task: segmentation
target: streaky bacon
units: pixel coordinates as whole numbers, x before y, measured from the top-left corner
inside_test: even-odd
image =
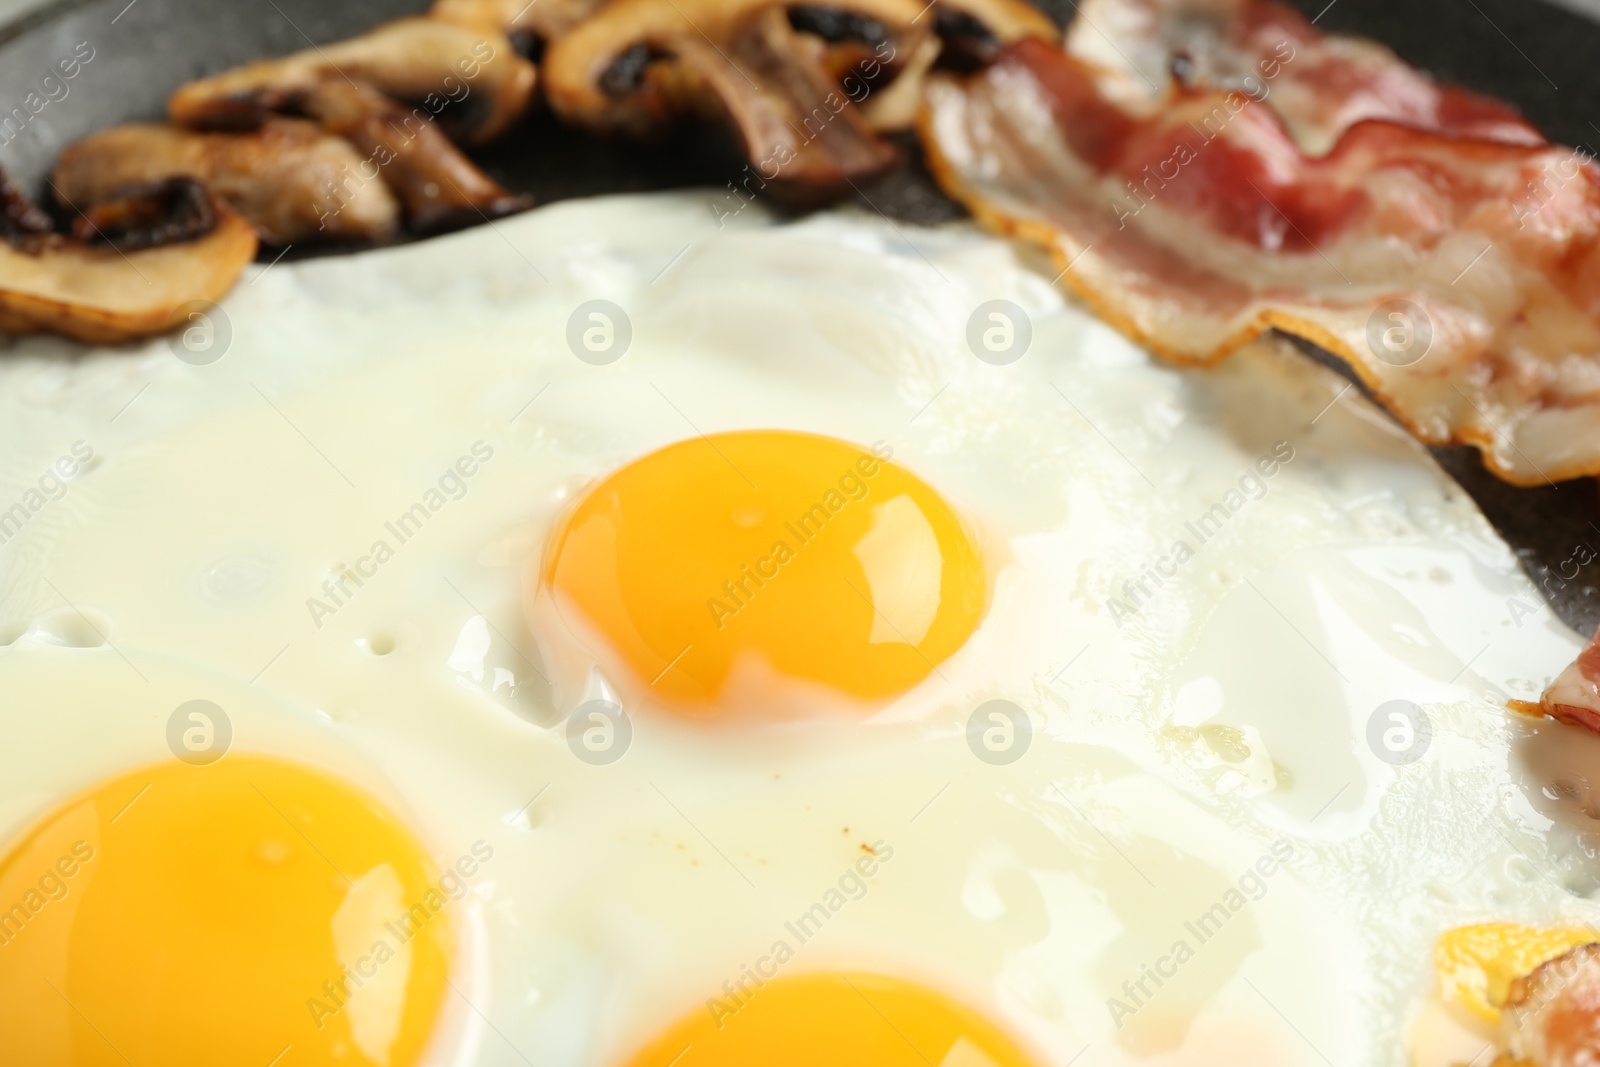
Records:
[[[1600,635],[1596,636],[1579,655],[1544,691],[1539,707],[1544,713],[1556,719],[1600,733]]]
[[[1501,1018],[1501,1041],[1508,1054],[1495,1061],[1508,1067],[1525,1064],[1529,1067],[1593,1067],[1600,1044],[1600,943],[1587,943],[1540,965],[1532,974],[1513,979]]]
[[[1322,155],[1348,127],[1364,119],[1382,119],[1453,135],[1530,144],[1543,143],[1544,137],[1507,104],[1457,87],[1439,84],[1412,68],[1384,46],[1359,38],[1324,34],[1299,12],[1283,4],[1245,0],[1084,0],[1066,40],[1066,49],[1099,69],[1102,83],[1120,98],[1159,101],[1171,81],[1260,95],[1260,85],[1271,82],[1273,106],[1305,152]]]
[[[920,131],[940,183],[992,228],[1036,241],[1052,254],[1067,283],[1109,320],[1169,360],[1213,363],[1270,326],[1303,336],[1344,358],[1391,412],[1428,444],[1475,444],[1496,474],[1524,485],[1600,472],[1600,169],[1573,150],[1547,144],[1507,106],[1463,91],[1439,87],[1377,45],[1322,34],[1295,13],[1273,2],[1088,1],[1063,51],[1038,41],[1018,41],[972,78],[931,85]]]

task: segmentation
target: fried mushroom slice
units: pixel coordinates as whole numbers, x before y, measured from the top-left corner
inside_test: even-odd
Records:
[[[1005,45],[1031,36],[1057,44],[1063,35],[1052,21],[1037,8],[1023,0],[935,0],[933,7],[935,31],[942,45],[938,66],[960,72],[969,72],[988,65]]]
[[[4,174],[0,172],[0,241],[20,241],[48,233],[56,227],[54,221],[22,193]]]
[[[650,134],[683,115],[719,118],[733,125],[747,158],[772,193],[791,202],[820,202],[848,191],[850,183],[878,175],[900,161],[899,149],[877,138],[859,106],[913,58],[929,33],[916,25],[916,0],[850,0],[825,7],[772,5],[769,0],[616,0],[550,46],[545,57],[546,93],[553,109],[565,120],[596,131]]]
[[[1580,946],[1539,966],[1532,974],[1512,982],[1506,1007],[1501,1012],[1502,1039],[1509,1056],[1537,1067],[1592,1067],[1600,1041],[1600,942]]]
[[[108,204],[88,205],[81,227],[94,232],[94,241],[48,233],[7,234],[0,242],[0,331],[12,333],[55,332],[86,343],[113,344],[161,333],[178,324],[185,306],[195,301],[214,302],[229,290],[258,250],[254,227],[191,180],[179,179],[142,191],[130,191]],[[152,247],[148,242],[194,232],[208,218],[210,229],[198,236]],[[12,189],[2,198],[8,206],[24,200]]]
[[[334,72],[314,81],[257,90],[254,96],[242,89],[213,97],[210,110],[187,105],[184,112],[192,122],[225,129],[259,119],[263,125],[274,113],[287,112],[308,116],[324,131],[350,142],[359,160],[352,173],[342,176],[332,195],[332,211],[318,216],[319,226],[343,214],[349,203],[378,179],[387,185],[403,204],[406,221],[414,231],[426,233],[495,218],[531,207],[531,199],[511,193],[477,168],[441,129],[429,104],[404,105],[374,87]]]
[[[352,40],[316,47],[284,57],[259,61],[181,86],[168,100],[168,114],[175,123],[197,129],[250,130],[329,77],[368,84],[389,97],[421,104],[447,124],[456,140],[471,145],[487,143],[509,130],[524,114],[537,81],[534,65],[518,54],[505,34],[489,27],[470,27],[420,16],[395,20]]]
[[[254,224],[262,241],[280,246],[319,240],[383,241],[393,236],[400,221],[400,207],[385,182],[362,179],[364,157],[344,138],[323,132],[313,122],[273,117],[252,133],[201,133],[165,125],[131,124],[98,132],[68,147],[58,160],[51,182],[57,196],[67,207],[104,200],[125,187],[146,185],[174,177],[188,177],[200,182]]]
[[[496,218],[528,208],[532,200],[512,193],[484,174],[452,144],[442,131],[418,111],[399,104],[370,87],[332,75],[302,95],[298,104],[328,131],[348,140],[363,158],[363,167],[383,178],[403,203],[408,224],[418,232],[433,232]]]
[[[428,13],[429,17],[476,29],[487,29],[506,34],[523,55],[538,59],[548,42],[570,31],[600,6],[603,0],[540,0],[536,4],[524,0],[436,0]]]

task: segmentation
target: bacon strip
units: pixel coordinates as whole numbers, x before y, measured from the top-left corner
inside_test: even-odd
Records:
[[[1505,1047],[1515,1062],[1541,1067],[1592,1067],[1600,1040],[1600,944],[1590,942],[1542,965],[1529,976],[1514,981],[1502,1017],[1501,1037]]]
[[[1539,144],[1545,139],[1507,104],[1452,86],[1442,86],[1409,66],[1385,46],[1363,39],[1321,33],[1296,10],[1278,3],[1223,0],[1085,0],[1066,40],[1067,50],[1098,69],[1102,82],[1120,100],[1146,100],[1158,106],[1171,82],[1262,96],[1264,88],[1301,149],[1314,156],[1326,153],[1345,130],[1365,119],[1385,119],[1420,129],[1510,143]]]
[[[1271,0],[1205,5],[1211,18],[1189,11],[1195,0],[1086,4],[1065,52],[1033,39],[1013,43],[991,66],[962,83],[945,78],[932,85],[920,128],[936,178],[984,223],[1046,247],[1069,285],[1112,322],[1172,361],[1216,362],[1270,326],[1307,338],[1344,358],[1396,417],[1428,444],[1473,443],[1498,475],[1518,485],[1600,473],[1600,169],[1571,150],[1549,145],[1502,104],[1434,85],[1379,47],[1323,35]]]
[[[1600,635],[1596,635],[1579,655],[1550,685],[1542,695],[1538,709],[1553,718],[1600,733]]]

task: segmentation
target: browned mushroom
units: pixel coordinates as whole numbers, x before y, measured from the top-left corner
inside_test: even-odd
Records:
[[[433,123],[419,120],[410,110],[367,86],[332,75],[304,93],[297,103],[328,131],[349,140],[403,201],[409,225],[420,232],[428,232],[484,221],[531,207],[531,199],[506,191],[469,161]]]
[[[1600,944],[1589,942],[1539,966],[1531,975],[1513,980],[1506,1006],[1500,1014],[1504,1047],[1515,1060],[1539,1067],[1587,1067],[1595,1062],[1595,1051],[1600,1048]]]
[[[28,238],[52,232],[54,227],[53,220],[0,173],[0,240],[11,242],[20,242]]]
[[[254,227],[190,179],[178,179],[88,207],[78,219],[78,231],[90,233],[91,241],[43,231],[39,226],[43,216],[0,176],[0,203],[4,204],[5,231],[0,240],[0,330],[13,333],[56,332],[87,343],[116,343],[163,332],[177,325],[187,304],[215,301],[228,291],[257,251]]]
[[[548,42],[568,32],[599,7],[603,0],[540,0],[536,4],[524,0],[436,0],[428,13],[429,17],[472,28],[495,30],[508,35],[522,54],[537,58]]]
[[[184,85],[168,99],[169,116],[178,124],[198,129],[255,129],[270,112],[280,111],[329,77],[368,84],[387,96],[417,104],[418,117],[438,118],[462,144],[483,144],[506,132],[524,113],[536,84],[534,65],[517,53],[506,35],[491,28],[463,26],[424,17],[398,19],[351,40],[312,48],[286,57],[259,61]]]
[[[1060,41],[1061,31],[1038,8],[1022,0],[935,0],[932,8],[935,30],[942,44],[939,66],[959,71],[969,71],[986,65],[993,60],[1003,46],[1026,37],[1034,37],[1054,42]]]
[[[51,185],[66,205],[102,201],[125,187],[146,185],[172,177],[188,177],[201,182],[254,224],[262,240],[279,246],[314,240],[383,240],[393,236],[400,219],[400,206],[372,163],[349,142],[301,119],[271,118],[253,133],[200,133],[165,125],[133,124],[98,132],[66,148],[57,163]]]
[[[402,19],[352,41],[253,64],[182,86],[169,100],[169,113],[176,123],[196,130],[255,131],[274,115],[295,114],[313,118],[325,131],[350,141],[359,157],[355,178],[340,181],[333,194],[336,217],[348,208],[345,192],[358,193],[364,184],[379,176],[404,204],[407,223],[415,230],[426,232],[493,218],[526,208],[532,201],[509,192],[473,165],[442,130],[447,113],[459,115],[451,127],[467,140],[483,140],[504,129],[525,108],[533,83],[533,66],[513,52],[503,33],[477,31],[425,18]]]
[[[901,159],[897,148],[877,138],[862,108],[925,50],[932,31],[917,25],[917,0],[841,0],[823,5],[774,6],[770,0],[614,0],[552,45],[545,54],[546,93],[554,110],[567,120],[594,130],[642,134],[657,131],[673,117],[690,114],[722,117],[734,126],[753,169],[771,192],[790,200],[817,201],[841,194],[854,182],[880,174]]]

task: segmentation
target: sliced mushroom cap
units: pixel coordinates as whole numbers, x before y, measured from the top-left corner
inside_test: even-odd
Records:
[[[376,180],[363,155],[345,139],[322,131],[313,122],[273,117],[252,133],[200,133],[165,125],[133,124],[98,132],[66,148],[58,161],[51,184],[65,206],[103,201],[125,187],[146,185],[173,177],[189,177],[202,183],[255,225],[262,240],[278,246],[320,240],[385,240],[394,235],[400,220],[400,206],[384,181]]]
[[[125,248],[106,242],[91,243],[54,234],[36,234],[0,243],[0,331],[15,333],[54,332],[88,343],[117,343],[163,332],[180,323],[183,309],[194,301],[214,302],[228,291],[258,250],[254,226],[195,184],[181,179],[160,185],[143,196],[130,192],[101,214],[101,221],[134,222],[126,232],[101,236],[143,239],[162,210],[180,209],[174,224],[191,224],[195,196],[203,200],[213,223],[205,235],[157,247]]]
[[[421,103],[449,126],[462,143],[483,144],[506,132],[524,113],[536,84],[535,66],[517,52],[505,34],[488,27],[469,27],[423,16],[392,21],[360,37],[250,64],[181,86],[168,100],[169,116],[178,124],[198,129],[254,130],[272,112],[282,110],[286,103],[330,77],[369,84],[389,97]]]
[[[821,200],[845,191],[850,183],[879,174],[901,160],[899,150],[878,139],[857,105],[913,57],[930,32],[917,26],[917,0],[854,0],[823,5],[773,6],[769,0],[615,0],[551,46],[545,55],[546,93],[554,110],[565,119],[592,129],[640,134],[657,131],[675,116],[694,113],[721,116],[733,123],[752,167],[775,194],[790,200]],[[856,70],[865,55],[874,69],[861,69],[854,82],[838,72]]]

